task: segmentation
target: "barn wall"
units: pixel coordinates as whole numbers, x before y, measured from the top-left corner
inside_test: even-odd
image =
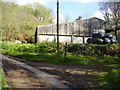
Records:
[[[67,23],[63,23],[59,25],[59,36],[60,34],[59,38],[60,42],[67,42],[78,43],[82,43],[86,42],[87,38],[90,37],[91,37],[93,31],[97,29],[103,29],[104,27],[104,23],[106,23],[102,20],[97,18],[89,18],[91,19],[80,20],[72,22]],[[36,33],[36,42],[56,42],[56,34],[57,36],[56,30],[57,32],[56,27],[56,25],[52,24],[49,25],[37,26]],[[83,41],[84,40],[86,41]]]

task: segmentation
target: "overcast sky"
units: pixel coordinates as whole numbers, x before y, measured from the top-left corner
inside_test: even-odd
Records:
[[[97,2],[101,0],[59,0],[60,2],[60,16],[61,22],[62,20],[64,17],[64,16],[68,16],[71,17],[71,21],[75,21],[75,20],[78,16],[82,16],[83,19],[94,17],[97,17],[103,19],[103,16],[99,10],[99,2]],[[11,2],[15,2],[16,4],[23,5],[30,3],[38,2],[39,3],[44,5],[49,8],[53,10],[55,17],[56,15],[56,1],[58,0],[5,0]],[[116,1],[118,0],[113,0]]]

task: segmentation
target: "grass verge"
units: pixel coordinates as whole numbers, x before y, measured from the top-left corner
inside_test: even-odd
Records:
[[[119,58],[116,56],[102,57],[98,55],[93,55],[95,54],[91,55],[81,54],[71,53],[67,53],[67,58],[64,57],[64,44],[60,44],[60,55],[57,55],[56,52],[56,43],[47,43],[31,44],[17,44],[6,42],[5,41],[1,43],[2,49],[0,50],[4,53],[6,53],[17,57],[20,58],[27,60],[34,61],[44,62],[58,64],[69,64],[71,65],[76,64],[74,65],[79,64],[87,64],[99,62],[102,63],[118,63]]]
[[[2,90],[8,87],[6,81],[4,72],[2,68],[0,68],[0,90]]]

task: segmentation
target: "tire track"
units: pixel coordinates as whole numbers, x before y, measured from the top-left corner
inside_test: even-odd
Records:
[[[68,86],[61,83],[60,80],[57,79],[53,77],[53,76],[46,73],[37,69],[26,64],[21,62],[17,61],[14,59],[9,58],[3,55],[2,54],[2,58],[4,62],[5,60],[10,62],[13,63],[13,64],[26,69],[30,71],[36,75],[39,79],[45,81],[45,83],[49,83],[50,85],[55,87],[56,88],[69,88],[70,89],[70,87],[68,87]]]

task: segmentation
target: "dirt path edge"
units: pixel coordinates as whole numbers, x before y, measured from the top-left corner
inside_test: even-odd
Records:
[[[53,85],[54,87],[59,88],[71,88],[69,87],[68,86],[61,83],[60,80],[59,80],[55,78],[51,75],[48,74],[33,67],[21,62],[15,60],[7,57],[3,55],[2,54],[2,58],[9,61],[14,63],[32,72],[36,74],[37,77],[41,79],[41,78],[47,82]]]

